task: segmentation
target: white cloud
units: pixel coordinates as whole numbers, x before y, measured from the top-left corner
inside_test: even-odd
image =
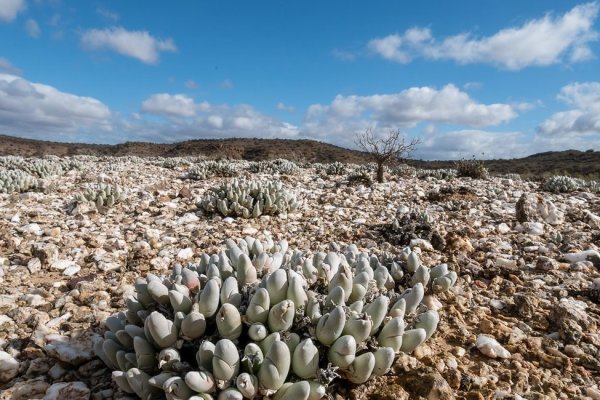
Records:
[[[108,9],[100,7],[96,8],[96,13],[100,16],[112,22],[116,22],[120,19],[120,15],[117,13]]]
[[[173,95],[165,93],[161,93],[159,94],[154,94],[143,102],[141,109],[144,112],[158,115],[169,116],[190,117],[196,115],[196,106],[192,98],[183,94],[177,94]]]
[[[516,158],[525,156],[531,153],[531,147],[525,145],[525,138],[520,132],[492,132],[480,130],[459,130],[445,133],[441,133],[435,132],[425,136],[422,143],[418,146],[413,156],[422,159],[453,160],[472,157],[489,159],[492,158]]]
[[[12,22],[17,16],[21,12],[25,10],[27,6],[25,0],[0,0],[0,21],[7,22]]]
[[[162,93],[153,95],[142,103],[142,111],[159,116],[166,117],[163,121],[153,121],[147,120],[137,121],[140,126],[130,130],[136,134],[140,133],[145,140],[171,141],[184,140],[197,138],[246,137],[263,137],[270,138],[281,137],[294,138],[299,135],[299,129],[293,125],[261,113],[249,105],[214,105],[207,102],[195,102],[193,98],[183,94],[170,94]]]
[[[40,34],[41,34],[41,30],[38,24],[34,19],[30,18],[26,21],[25,25],[25,29],[28,35],[33,38],[39,38]]]
[[[50,134],[61,135],[71,135],[75,138],[80,134],[93,131],[96,135],[99,131],[110,132],[112,128],[111,123],[112,115],[108,107],[98,100],[90,97],[84,97],[62,92],[51,86],[38,83],[33,83],[14,75],[0,73],[0,132],[13,135],[26,135],[44,139]]]
[[[343,61],[353,61],[357,58],[357,54],[349,51],[337,49],[333,49],[335,50],[332,50],[332,55],[336,58]]]
[[[4,72],[8,74],[15,75],[21,75],[21,71],[16,67],[11,64],[10,61],[4,58],[0,57],[0,73]]]
[[[291,113],[295,112],[295,108],[292,106],[286,105],[286,104],[282,102],[278,102],[280,103],[277,103],[276,108],[279,112],[280,111]]]
[[[198,85],[196,81],[190,79],[190,80],[185,81],[184,86],[189,89],[194,89],[198,88]]]
[[[121,27],[113,27],[105,29],[93,29],[85,31],[81,37],[81,44],[85,50],[99,50],[106,49],[111,50],[123,55],[135,58],[147,64],[154,64],[158,62],[160,52],[173,52],[177,51],[174,41],[170,38],[164,39],[158,39],[149,34],[147,31],[129,31]]]
[[[221,88],[227,90],[233,89],[234,85],[232,81],[228,79],[224,79],[220,84]]]
[[[557,97],[560,100],[573,107],[573,109],[556,113],[541,123],[538,127],[538,135],[546,138],[553,137],[555,141],[561,138],[568,138],[573,139],[578,136],[590,136],[597,135],[596,139],[600,139],[600,82],[586,82],[584,83],[574,83],[563,87]]]
[[[449,84],[438,90],[430,87],[414,87],[392,94],[361,96],[336,96],[332,103],[328,105],[315,104],[310,106],[307,111],[303,130],[306,135],[349,145],[355,133],[371,127],[383,130],[402,128],[411,128],[422,122],[462,125],[473,127],[491,126],[512,120],[518,115],[510,104],[482,104],[475,101],[466,93],[459,90],[456,86]]]
[[[579,5],[559,17],[547,14],[540,18],[531,20],[518,27],[505,28],[490,36],[476,37],[469,33],[463,33],[438,40],[434,38],[430,29],[417,27],[409,29],[403,34],[395,33],[382,38],[377,38],[370,41],[367,48],[386,59],[401,63],[408,63],[417,56],[435,60],[452,60],[460,64],[482,63],[495,65],[510,70],[518,70],[532,66],[545,66],[562,62],[580,62],[594,57],[588,44],[599,39],[599,34],[592,29],[599,10],[598,2]]]

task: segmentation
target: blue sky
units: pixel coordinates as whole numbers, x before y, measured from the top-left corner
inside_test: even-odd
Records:
[[[0,133],[46,140],[115,143],[134,140],[168,142],[198,138],[245,137],[310,138],[352,148],[354,136],[368,128],[381,134],[398,129],[423,141],[415,157],[433,159],[454,159],[484,153],[484,158],[505,158],[568,148],[600,150],[600,83],[598,2],[557,1],[354,1],[218,1],[132,1],[0,0]]]

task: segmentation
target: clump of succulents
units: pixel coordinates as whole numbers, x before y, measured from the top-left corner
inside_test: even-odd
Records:
[[[162,167],[168,169],[175,169],[181,166],[187,165],[191,165],[189,161],[181,157],[171,157],[173,158],[168,158],[163,161],[162,163]]]
[[[218,161],[210,160],[208,161],[203,161],[193,166],[187,171],[186,178],[196,180],[204,180],[213,177],[229,177],[238,176],[241,168],[240,166],[233,162],[220,160]]]
[[[300,172],[300,168],[297,163],[284,159],[277,159],[273,160],[267,161],[262,161],[251,163],[248,168],[250,172],[257,173],[263,173],[285,175],[295,175]]]
[[[411,245],[411,242],[416,239],[423,239],[428,241],[435,250],[443,250],[446,244],[444,238],[435,226],[435,222],[433,217],[427,210],[423,211],[417,208],[413,209],[403,206],[397,210],[396,217],[392,219],[390,223],[383,225],[381,228],[382,233],[388,242],[397,245]]]
[[[44,179],[53,176],[58,176],[62,175],[67,171],[72,169],[81,167],[81,162],[72,158],[59,158],[61,157],[50,155],[52,156],[44,156],[44,158],[27,158],[11,156],[0,157],[0,167],[9,170],[22,171],[34,177]]]
[[[600,182],[594,181],[587,181],[582,179],[565,176],[552,176],[544,181],[542,188],[543,190],[555,193],[567,193],[580,190],[589,190],[592,192],[600,192]]]
[[[187,172],[185,176],[185,178],[195,180],[205,180],[211,177],[211,175],[205,165],[193,165]]]
[[[455,162],[455,166],[459,177],[469,177],[475,179],[486,179],[488,176],[488,171],[484,164],[483,160],[479,160],[474,157],[471,159],[462,159]]]
[[[344,175],[348,173],[348,167],[346,164],[339,162],[335,162],[330,164],[326,166],[325,173],[328,175]]]
[[[37,189],[41,186],[38,179],[28,173],[21,170],[2,170],[0,172],[0,193],[5,193],[24,192]]]
[[[75,195],[75,201],[82,203],[93,203],[97,208],[104,207],[111,207],[127,198],[127,192],[118,185],[114,185],[105,183],[99,183],[89,187],[82,192]]]
[[[393,170],[395,175],[405,178],[411,178],[416,176],[417,175],[417,171],[415,167],[405,164],[401,164],[393,168]]]
[[[357,170],[347,175],[346,181],[350,185],[357,185],[361,184],[365,186],[371,186],[373,183],[372,174],[367,171],[363,169],[361,170]]]
[[[203,198],[198,204],[198,206],[208,212],[219,212],[224,216],[236,216],[246,218],[256,218],[262,215],[275,215],[284,212],[295,210],[299,205],[294,194],[290,192],[284,187],[280,181],[267,181],[269,182],[257,181],[235,180],[232,182],[228,182],[219,187],[208,190]]]
[[[418,178],[422,179],[426,178],[431,177],[441,180],[446,180],[454,178],[458,175],[458,171],[456,169],[447,168],[443,169],[424,169],[418,170],[417,175]]]
[[[427,291],[432,296],[453,286],[458,276],[443,263],[430,269],[420,261],[418,254],[406,248],[398,259],[384,264],[375,256],[360,252],[354,244],[342,250],[333,243],[329,251],[312,254],[289,249],[286,241],[260,240],[248,237],[237,242],[228,239],[225,249],[215,254],[201,256],[199,263],[184,267],[177,265],[169,276],[161,277],[151,274],[136,279],[134,295],[126,299],[127,309],[107,319],[104,339],[95,343],[94,351],[113,372],[112,378],[122,391],[147,399],[158,398],[199,400],[204,399],[255,399],[267,397],[281,400],[320,399],[327,395],[329,383],[337,379],[359,384],[388,372],[399,353],[410,353],[434,334],[440,319],[439,313],[421,304]]]

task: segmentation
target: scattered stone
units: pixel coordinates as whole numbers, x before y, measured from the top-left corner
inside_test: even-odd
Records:
[[[43,399],[44,400],[63,400],[67,399],[72,400],[89,400],[90,394],[91,394],[90,390],[85,383],[81,382],[70,382],[68,383],[56,383],[51,386],[47,391]]]
[[[511,356],[510,352],[509,352],[492,337],[484,335],[479,335],[475,344],[475,345],[481,352],[483,354],[491,358],[510,358]]]
[[[18,373],[20,363],[13,357],[9,354],[4,351],[0,351],[0,383],[4,383],[9,381],[15,377]]]

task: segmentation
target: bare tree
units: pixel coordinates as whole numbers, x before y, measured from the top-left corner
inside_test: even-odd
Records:
[[[389,162],[398,161],[402,159],[408,158],[415,149],[417,145],[421,143],[420,139],[414,138],[408,143],[400,130],[390,130],[388,134],[377,138],[371,129],[367,129],[364,133],[358,134],[355,140],[356,145],[362,150],[370,154],[370,156],[377,165],[376,177],[378,182],[384,182],[384,165]]]

